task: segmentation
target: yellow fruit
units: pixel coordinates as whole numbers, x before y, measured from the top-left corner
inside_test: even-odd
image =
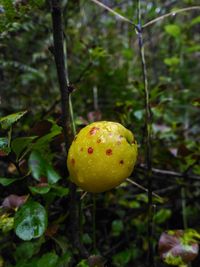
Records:
[[[115,122],[103,121],[95,122],[83,128],[76,136],[70,147],[68,155],[67,164],[71,179],[79,187],[86,191],[95,193],[107,191],[117,186],[125,180],[132,173],[137,157],[137,144],[131,131],[130,131],[120,124]]]

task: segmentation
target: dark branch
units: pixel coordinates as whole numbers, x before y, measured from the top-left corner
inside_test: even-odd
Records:
[[[61,0],[51,0],[51,7],[53,27],[53,32],[54,46],[53,53],[55,60],[57,71],[58,78],[61,97],[62,115],[62,125],[64,134],[66,153],[66,155],[70,144],[71,136],[70,126],[69,103],[70,91],[69,79],[66,70],[64,54],[63,41],[62,13],[61,6]],[[87,257],[88,255],[80,240],[79,231],[79,223],[78,208],[78,204],[76,196],[76,186],[70,182],[69,184],[70,190],[70,205],[69,203],[70,211],[70,233],[71,241],[75,247],[77,247],[80,253],[81,257]]]
[[[70,133],[69,126],[69,93],[67,90],[67,85],[68,87],[67,81],[68,79],[66,73],[65,63],[64,59],[63,38],[62,16],[61,9],[61,5],[59,0],[51,0],[52,16],[53,28],[54,50],[54,55],[57,71],[58,78],[61,97],[62,117],[62,125],[63,129],[66,148],[66,150],[68,150],[70,142],[69,133]]]

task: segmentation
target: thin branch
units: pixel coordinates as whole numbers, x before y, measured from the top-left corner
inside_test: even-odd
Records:
[[[191,6],[193,7],[184,8],[176,10],[173,11],[163,15],[152,20],[143,25],[142,28],[145,28],[157,22],[166,18],[170,16],[174,16],[179,13],[190,11],[195,10],[200,10],[200,6]]]
[[[88,193],[86,190],[82,195],[81,194],[80,200],[83,200],[86,196]]]
[[[161,176],[164,176],[164,179],[167,175],[167,177],[182,178],[188,178],[188,179],[200,181],[200,176],[196,175],[192,175],[184,173],[177,172],[168,170],[163,170],[155,168],[152,168],[152,172],[153,174],[157,174]],[[146,165],[142,164],[135,169],[138,170],[140,169],[145,171],[147,169]]]
[[[133,185],[148,193],[148,189],[139,184],[128,178],[126,180]],[[161,197],[157,194],[153,192],[152,191],[152,195],[153,195],[157,198],[161,200],[162,200],[162,197]]]
[[[95,3],[99,6],[105,9],[114,15],[118,18],[122,20],[123,21],[127,22],[132,25],[135,25],[132,21],[118,13],[109,7],[100,2],[96,0],[90,0]]]
[[[144,47],[142,28],[141,15],[141,11],[140,0],[138,0],[137,3],[137,26],[135,26],[136,32],[138,36],[138,43],[141,61],[144,90],[145,100],[145,133],[146,137],[145,144],[146,148],[145,153],[145,161],[147,165],[146,176],[148,183],[148,263],[149,267],[155,267],[154,256],[153,233],[153,210],[152,187],[152,151],[151,140],[152,122],[149,91],[148,84],[147,70],[145,58]]]

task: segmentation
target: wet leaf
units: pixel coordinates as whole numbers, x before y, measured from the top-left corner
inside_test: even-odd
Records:
[[[37,238],[44,234],[45,231],[47,226],[47,214],[45,209],[42,205],[37,202],[33,201],[29,201],[26,203],[16,212],[14,220],[14,226],[16,235],[23,240],[30,240],[34,238]]]
[[[40,181],[40,178],[44,176],[45,177],[47,177],[49,183],[52,184],[56,183],[59,179],[61,179],[60,175],[56,172],[53,168],[42,156],[39,151],[33,151],[30,156],[29,161],[29,166],[31,170],[33,176],[36,180]]]

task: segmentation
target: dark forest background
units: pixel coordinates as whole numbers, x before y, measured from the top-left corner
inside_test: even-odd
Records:
[[[88,194],[81,200],[82,191],[78,189],[73,195],[66,168],[66,155],[62,125],[61,99],[54,57],[55,53],[52,28],[51,1],[37,0],[0,0],[0,171],[0,267],[15,267],[94,266],[135,266],[139,267],[148,266],[148,231],[149,217],[147,192],[127,182],[112,190],[95,196]],[[152,120],[152,189],[160,198],[153,196],[153,229],[152,238],[155,266],[168,266],[159,258],[158,241],[161,233],[170,229],[193,229],[200,232],[200,144],[200,11],[197,1],[190,0],[176,1],[140,1],[143,30],[144,51],[146,62]],[[137,164],[131,178],[144,188],[149,188],[146,173],[146,140],[145,97],[138,34],[133,25],[112,14],[92,1],[78,0],[62,0],[61,5],[63,17],[64,45],[64,52],[69,82],[73,91],[70,95],[73,106],[75,126],[78,130],[89,123],[99,120],[117,121],[133,131],[139,146],[139,154]],[[103,0],[104,4],[131,21],[137,24],[138,1]],[[145,23],[173,11],[173,14],[150,25]],[[199,255],[191,265],[195,267],[199,266]],[[175,13],[182,8],[191,8],[184,12]],[[68,134],[72,135],[70,128]]]

